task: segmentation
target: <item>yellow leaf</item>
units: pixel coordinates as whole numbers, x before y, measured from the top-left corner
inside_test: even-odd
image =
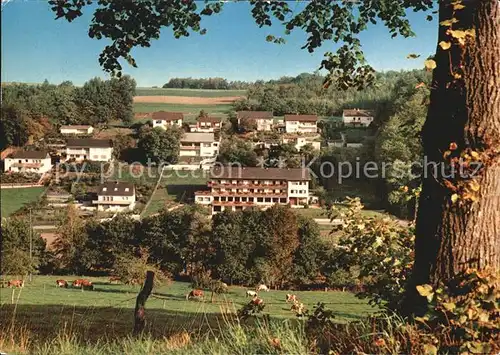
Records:
[[[440,25],[445,27],[449,27],[451,26],[453,22],[450,20],[443,20],[445,21],[441,21],[440,24]]]
[[[429,59],[424,62],[425,66],[428,70],[432,70],[436,68],[436,66],[437,66],[435,61],[431,59]]]
[[[424,344],[423,347],[424,353],[427,355],[436,355],[438,352],[438,350],[436,346],[432,344]]]
[[[451,47],[451,43],[446,41],[441,41],[439,44],[440,47],[444,50],[446,50],[450,48]]]
[[[460,10],[466,7],[460,3],[457,3],[453,5],[454,10]]]
[[[420,295],[426,297],[434,292],[431,291],[433,291],[432,286],[428,284],[423,284],[425,285],[420,285],[416,286],[416,288]]]
[[[459,198],[458,193],[457,195],[456,193],[452,195],[451,198],[452,203],[456,203]]]
[[[469,187],[471,190],[476,192],[480,190],[480,186],[478,182],[474,180],[471,180],[469,183]]]
[[[479,157],[479,153],[475,151],[471,151],[470,154],[474,159],[478,159]]]
[[[457,73],[453,73],[453,77],[456,79],[460,79],[462,77],[461,74]]]
[[[456,304],[451,302],[447,303],[443,303],[443,307],[447,310],[449,311],[453,311],[456,307]]]
[[[469,29],[465,30],[466,37],[467,36],[469,36],[474,38],[475,36],[475,29]]]
[[[467,33],[465,31],[461,30],[449,30],[448,33],[453,37],[457,39],[464,38],[466,37]]]

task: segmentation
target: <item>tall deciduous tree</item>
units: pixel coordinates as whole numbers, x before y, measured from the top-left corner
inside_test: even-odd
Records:
[[[429,111],[423,131],[424,153],[431,162],[448,164],[458,155],[479,157],[484,166],[474,179],[458,177],[450,181],[439,173],[424,179],[417,222],[416,255],[413,283],[435,282],[449,279],[468,267],[500,267],[500,249],[497,244],[500,227],[500,151],[500,50],[500,8],[497,0],[440,0],[439,5],[439,44],[435,58],[426,62],[427,68],[434,69]],[[259,26],[269,26],[276,20],[285,26],[287,34],[298,28],[306,32],[308,38],[304,46],[310,53],[329,40],[340,43],[336,53],[327,53],[320,66],[331,72],[323,87],[335,83],[339,88],[360,87],[373,81],[373,70],[365,61],[358,34],[367,29],[368,22],[376,23],[379,19],[387,26],[394,37],[399,34],[406,37],[413,35],[406,14],[407,10],[431,10],[435,3],[431,0],[368,0],[335,2],[331,1],[311,1],[299,11],[293,14],[287,2],[251,0],[252,14]],[[200,12],[195,1],[187,0],[170,2],[162,1],[125,2],[117,0],[99,4],[88,35],[97,38],[107,37],[114,41],[101,53],[100,62],[107,71],[120,71],[119,57],[124,58],[132,65],[136,63],[129,53],[134,46],[150,46],[151,40],[158,38],[162,27],[173,27],[175,37],[188,36],[190,31],[206,33],[200,24],[201,17],[221,10],[224,1],[209,2]],[[63,17],[70,21],[81,15],[83,6],[92,2],[80,0],[72,2],[51,0],[57,18]],[[268,35],[266,40],[282,44],[283,39]]]
[[[138,145],[138,147],[146,161],[150,160],[157,163],[177,163],[179,152],[179,143],[182,133],[183,132],[179,129],[173,127],[166,130],[159,128],[155,128],[147,132],[143,135],[141,135]]]

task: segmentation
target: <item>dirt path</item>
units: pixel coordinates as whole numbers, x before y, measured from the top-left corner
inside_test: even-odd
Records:
[[[209,105],[222,104],[229,104],[238,99],[242,98],[244,96],[220,97],[195,97],[173,96],[134,96],[134,103],[160,103],[183,104],[203,105],[205,104]]]

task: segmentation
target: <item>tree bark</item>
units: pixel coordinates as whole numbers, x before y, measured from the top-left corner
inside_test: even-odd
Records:
[[[414,292],[417,284],[445,282],[470,267],[477,268],[492,267],[500,270],[500,160],[499,156],[500,138],[500,8],[498,0],[462,0],[463,9],[453,10],[450,0],[439,1],[439,22],[455,17],[458,21],[451,29],[475,29],[475,38],[471,38],[464,46],[460,46],[447,32],[450,27],[440,25],[438,41],[452,42],[451,48],[445,51],[438,45],[435,59],[437,66],[434,70],[428,115],[422,133],[424,153],[430,163],[444,163],[443,153],[449,149],[451,143],[456,143],[459,151],[467,147],[476,151],[487,152],[491,158],[484,165],[476,179],[480,186],[477,202],[461,204],[451,202],[452,191],[443,184],[445,178],[439,168],[435,174],[428,168],[428,176],[424,175],[416,226],[415,261],[411,283],[408,289],[409,293]],[[452,73],[460,73],[461,79],[454,78]]]
[[[144,329],[146,320],[145,313],[145,304],[152,291],[154,278],[154,272],[148,270],[146,274],[146,279],[144,284],[136,300],[136,304],[134,316],[134,327],[133,334],[136,335],[140,334]]]

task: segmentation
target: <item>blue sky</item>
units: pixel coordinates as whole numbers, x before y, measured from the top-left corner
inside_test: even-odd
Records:
[[[192,34],[189,38],[175,39],[170,29],[164,29],[160,39],[153,42],[151,48],[139,48],[132,51],[139,68],[133,68],[124,63],[124,72],[135,78],[139,86],[160,86],[173,77],[224,77],[230,80],[251,80],[277,78],[284,75],[296,75],[302,72],[312,72],[317,69],[326,51],[335,51],[334,43],[326,43],[313,54],[299,48],[305,43],[305,33],[297,32],[287,37],[287,44],[279,45],[266,42],[265,38],[267,34],[281,35],[283,30],[277,27],[259,29],[252,20],[248,3],[226,3],[223,12],[203,19],[202,26],[207,27],[207,35]],[[2,81],[41,82],[45,79],[56,84],[67,79],[78,85],[95,76],[106,78],[107,74],[103,72],[98,63],[98,55],[107,42],[90,39],[88,35],[88,25],[92,17],[92,8],[85,9],[84,16],[71,23],[61,19],[56,21],[46,0],[13,0],[5,5],[2,11],[2,51]],[[410,13],[409,18],[417,37],[409,39],[399,38],[391,39],[387,30],[381,25],[371,26],[361,37],[364,51],[369,62],[377,70],[397,70],[423,67],[423,59],[411,60],[405,58],[410,53],[419,53],[424,58],[435,52],[437,33],[437,21],[427,22],[423,13]]]

